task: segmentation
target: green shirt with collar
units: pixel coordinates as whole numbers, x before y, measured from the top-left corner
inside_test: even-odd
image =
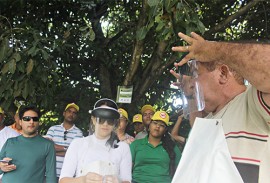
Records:
[[[135,141],[131,143],[130,147],[132,156],[133,168],[132,177],[132,181],[134,181],[138,183],[145,183],[149,182],[154,183],[152,182],[159,183],[168,183],[172,181],[172,177],[170,175],[169,168],[170,160],[169,156],[167,152],[163,147],[161,141],[158,146],[154,147],[153,145],[148,142],[148,134],[145,138],[136,140]],[[181,153],[178,147],[176,146],[175,145],[174,150],[176,154],[175,162],[175,166],[177,166],[179,162],[181,157]]]

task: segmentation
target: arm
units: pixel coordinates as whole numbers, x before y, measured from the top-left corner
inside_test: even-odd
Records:
[[[16,165],[12,164],[9,165],[8,163],[0,162],[0,174],[5,173],[3,172],[8,172],[12,171],[16,169]],[[4,160],[8,162],[13,160],[11,159],[13,158],[6,157],[6,149],[8,149],[8,141],[9,143],[8,139],[3,146],[0,153],[0,160]]]
[[[188,61],[190,59],[195,59],[201,62],[205,62],[218,61],[229,66],[241,75],[251,83],[254,87],[263,92],[263,97],[266,103],[270,106],[270,81],[269,77],[270,73],[270,56],[269,58],[270,50],[270,44],[248,44],[238,43],[218,42],[214,42],[205,40],[200,36],[196,33],[192,32],[190,37],[182,33],[177,34],[181,38],[191,45],[187,46],[172,47],[172,51],[189,52],[187,56],[178,64],[181,65]]]
[[[270,105],[270,98],[268,94],[270,93],[270,84],[269,77],[270,73],[269,69],[270,63],[270,57],[268,56],[270,52],[270,44],[248,44],[234,43],[216,42],[206,41],[200,36],[193,32],[190,37],[181,33],[178,34],[180,38],[181,38],[190,44],[190,46],[181,46],[172,48],[173,51],[188,52],[190,53],[178,64],[181,65],[186,62],[190,59],[196,59],[202,62],[218,61],[227,65],[236,71],[240,74],[259,90],[263,92],[263,97],[266,103]]]
[[[56,144],[55,143],[53,139],[54,135],[54,129],[55,127],[53,126],[52,127],[51,126],[47,132],[47,134],[43,137],[46,138],[52,141],[54,144],[55,151],[57,156],[61,156],[64,157],[66,153],[68,147]]]
[[[66,153],[68,147],[60,145],[54,144],[54,146],[56,153],[57,156],[63,156],[64,157]]]
[[[186,140],[184,137],[178,135],[178,133],[182,120],[183,117],[181,116],[179,116],[171,132],[172,137],[178,142],[182,144],[184,144]]]
[[[130,148],[128,144],[124,143],[122,145],[121,143],[123,150],[120,152],[122,153],[121,157],[120,170],[120,178],[122,181],[122,183],[130,183],[132,178],[132,158]]]
[[[48,148],[48,150],[46,158],[46,183],[56,183],[56,161],[55,150],[52,143],[51,143]]]

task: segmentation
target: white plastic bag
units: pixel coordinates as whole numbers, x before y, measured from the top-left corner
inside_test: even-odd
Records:
[[[182,157],[178,166],[175,174],[173,178],[172,183],[180,183],[184,182],[189,183],[244,183],[237,169],[232,160],[228,149],[223,130],[222,125],[221,119],[210,119],[196,118],[195,122],[186,145],[183,152]]]

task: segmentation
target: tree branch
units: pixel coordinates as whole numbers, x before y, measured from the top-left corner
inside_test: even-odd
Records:
[[[123,83],[125,85],[130,85],[135,75],[139,65],[144,48],[144,40],[136,40],[133,52],[131,63],[128,70],[127,74]],[[139,18],[137,29],[138,30],[146,24],[147,20],[147,11],[148,7],[147,0],[143,0],[142,5],[142,7]]]
[[[243,7],[238,10],[240,11],[238,11],[232,15],[228,17],[223,21],[214,27],[212,28],[208,31],[206,31],[204,36],[206,39],[212,36],[210,35],[214,33],[215,33],[223,29],[234,20],[238,18],[239,17],[244,14],[253,7],[257,5],[258,3],[262,1],[263,0],[253,0],[248,3],[248,4]]]

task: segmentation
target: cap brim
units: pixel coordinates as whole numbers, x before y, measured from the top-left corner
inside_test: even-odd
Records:
[[[94,108],[100,107],[102,105],[106,104],[106,105],[116,109],[117,111],[118,107],[117,105],[113,100],[106,98],[104,98],[99,100],[95,103]]]
[[[91,114],[96,117],[98,117],[108,119],[119,119],[120,117],[120,115],[118,111],[116,110],[115,110],[108,108],[97,108],[93,110]]]

